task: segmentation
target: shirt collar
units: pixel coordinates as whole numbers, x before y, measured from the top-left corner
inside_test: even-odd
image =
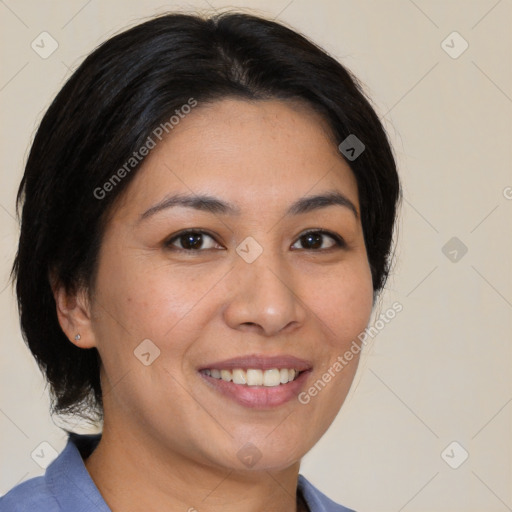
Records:
[[[77,512],[89,512],[93,511],[104,512],[111,512],[89,474],[84,464],[83,457],[87,457],[97,445],[101,438],[101,434],[93,435],[81,435],[70,433],[67,444],[63,451],[59,456],[48,468],[45,476],[48,486],[56,498],[62,510],[73,510]]]

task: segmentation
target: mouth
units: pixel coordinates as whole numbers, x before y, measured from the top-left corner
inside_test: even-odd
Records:
[[[280,406],[296,397],[304,386],[307,379],[312,370],[312,365],[307,361],[290,356],[276,356],[272,357],[256,356],[248,356],[209,364],[199,369],[199,373],[207,385],[217,393],[245,407],[264,409]]]
[[[239,368],[231,370],[227,369],[218,369],[214,368],[201,370],[202,373],[215,379],[221,379],[226,382],[232,382],[237,385],[273,387],[283,385],[293,381],[300,376],[301,371],[294,368],[274,368],[265,370],[257,368],[250,368],[246,370]]]

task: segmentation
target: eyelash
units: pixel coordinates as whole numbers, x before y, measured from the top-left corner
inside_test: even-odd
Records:
[[[165,247],[173,251],[188,253],[201,252],[213,249],[188,249],[172,246],[173,242],[189,234],[197,234],[206,235],[214,240],[218,244],[214,236],[206,231],[197,229],[191,229],[180,232],[168,239],[164,243]],[[346,243],[340,235],[326,230],[318,229],[312,229],[304,232],[298,237],[297,241],[309,234],[317,234],[326,235],[333,239],[335,243],[334,246],[324,249],[298,249],[300,250],[316,252],[320,252],[329,251],[337,249],[342,249],[347,247]]]

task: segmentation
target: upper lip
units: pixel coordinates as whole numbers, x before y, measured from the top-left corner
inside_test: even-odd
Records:
[[[247,368],[264,370],[277,368],[282,369],[295,369],[301,371],[308,370],[312,368],[311,362],[289,355],[284,355],[266,356],[253,354],[210,363],[200,367],[199,370],[212,369],[247,369]]]

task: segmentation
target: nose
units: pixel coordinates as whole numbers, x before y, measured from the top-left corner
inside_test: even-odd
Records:
[[[224,310],[224,317],[227,324],[233,329],[246,332],[255,332],[265,336],[272,336],[282,332],[290,332],[302,325],[306,316],[306,311],[302,298],[298,296],[298,291],[291,272],[284,264],[278,264],[275,258],[270,257],[264,253],[255,261],[250,263],[240,260],[235,263],[235,267],[230,274],[230,287],[233,291],[227,306]]]

